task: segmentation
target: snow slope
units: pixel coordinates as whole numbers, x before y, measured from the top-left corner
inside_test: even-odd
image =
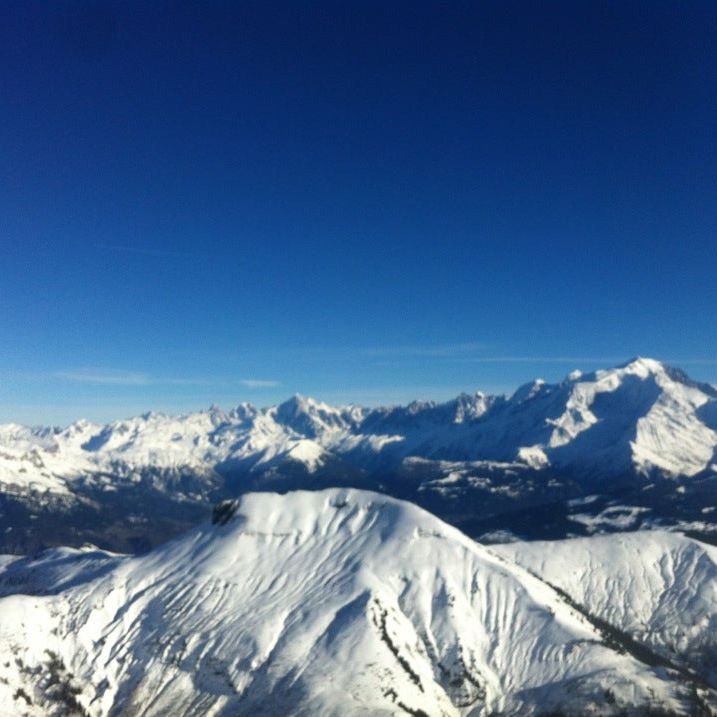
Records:
[[[216,507],[213,524],[204,525],[141,558],[127,558],[91,550],[55,550],[32,559],[2,559],[0,567],[0,646],[0,714],[5,715],[129,715],[473,715],[531,715],[560,709],[569,714],[616,714],[627,706],[660,704],[681,714],[690,714],[694,689],[674,671],[653,668],[606,643],[601,632],[551,588],[511,561],[477,544],[416,506],[370,492],[335,489],[317,492],[251,494]]]
[[[637,532],[553,542],[517,543],[493,547],[496,553],[527,568],[539,577],[563,590],[591,613],[622,629],[666,656],[693,667],[713,683],[717,683],[717,548],[675,533],[660,531]]]

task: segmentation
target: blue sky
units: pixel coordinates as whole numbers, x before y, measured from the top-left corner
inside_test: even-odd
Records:
[[[717,382],[717,132],[717,5],[710,2],[513,3],[253,2],[161,3],[23,2],[0,6],[0,420],[61,424],[81,416],[103,420],[152,409],[178,411],[248,400],[265,405],[299,391],[332,401],[375,402],[447,397],[463,390],[507,391],[537,375],[556,380],[574,368],[603,368],[639,354],[672,361],[699,379]]]

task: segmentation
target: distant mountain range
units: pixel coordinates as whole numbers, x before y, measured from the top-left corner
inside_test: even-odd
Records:
[[[154,413],[98,426],[83,420],[64,428],[30,428],[14,424],[0,425],[0,514],[6,527],[0,539],[0,551],[22,552],[48,545],[94,543],[109,549],[140,551],[159,543],[205,516],[214,502],[249,491],[348,486],[377,490],[418,503],[484,541],[500,541],[516,537],[562,537],[638,527],[678,527],[710,540],[717,522],[717,390],[655,360],[638,358],[618,367],[584,374],[576,370],[556,385],[537,380],[518,389],[511,397],[463,394],[445,404],[426,401],[390,407],[333,406],[300,396],[264,410],[245,403],[226,413],[218,408],[177,417]]]
[[[717,549],[677,534],[650,531],[539,544],[481,545],[414,505],[375,493],[346,488],[284,494],[254,493],[216,507],[213,519],[143,556],[128,557],[91,549],[56,548],[34,557],[0,557],[0,714],[34,717],[132,715],[185,717],[234,715],[312,717],[409,714],[415,717],[652,716],[717,715],[717,593]]]

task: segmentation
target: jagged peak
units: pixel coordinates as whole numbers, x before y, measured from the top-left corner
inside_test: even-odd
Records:
[[[439,405],[437,401],[431,400],[415,400],[411,402],[406,406],[407,412],[413,414],[417,413],[421,411],[435,408]]]
[[[88,430],[95,430],[100,426],[84,418],[80,418],[59,431],[69,436],[69,435],[86,432]]]
[[[666,377],[672,381],[700,391],[713,398],[717,398],[717,388],[708,383],[695,381],[682,369],[668,364],[659,360],[651,358],[637,356],[618,366],[617,369],[621,370],[628,373],[646,378],[651,377]]]
[[[528,400],[536,396],[547,385],[545,380],[541,378],[537,378],[537,379],[522,385],[514,392],[511,398],[511,401],[518,403]]]
[[[616,368],[632,373],[644,373],[655,374],[664,372],[666,368],[665,364],[656,359],[639,356],[635,356],[626,362],[617,366]]]
[[[288,399],[277,406],[277,411],[282,413],[285,412],[302,413],[307,412],[313,409],[327,409],[331,407],[312,398],[299,393],[295,393]]]
[[[268,413],[278,424],[291,429],[312,439],[325,432],[346,427],[348,419],[344,412],[340,409],[300,394],[295,394],[291,398],[275,407],[271,408]]]
[[[258,414],[258,410],[254,405],[249,402],[241,402],[229,411],[228,416],[229,418],[237,420],[244,420],[252,418]]]

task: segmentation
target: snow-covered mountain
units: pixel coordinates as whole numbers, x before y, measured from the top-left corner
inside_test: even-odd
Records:
[[[695,515],[692,506],[714,497],[717,472],[717,389],[691,381],[684,373],[650,359],[636,359],[616,368],[585,374],[575,371],[558,384],[535,381],[520,388],[511,396],[462,395],[447,403],[419,402],[397,407],[335,407],[299,395],[280,405],[261,410],[245,403],[227,413],[217,408],[178,417],[152,413],[100,426],[82,420],[63,429],[0,426],[0,510],[9,517],[14,533],[5,541],[5,550],[29,544],[17,531],[35,515],[39,521],[44,511],[82,512],[85,522],[96,506],[124,518],[134,509],[135,526],[147,521],[146,505],[151,504],[155,524],[176,510],[194,519],[214,501],[250,490],[345,485],[375,488],[416,501],[464,527],[479,514],[488,516],[588,495],[656,489],[664,505],[665,481],[672,501],[676,490],[683,491],[672,504],[689,502],[680,520],[710,522],[709,516]],[[188,524],[181,515],[170,516],[180,527]],[[629,496],[645,508],[643,497]],[[168,524],[158,532],[173,531]]]
[[[0,715],[57,715],[366,715],[469,716],[550,714],[582,715],[655,714],[694,714],[716,703],[711,677],[689,662],[663,656],[656,648],[692,639],[715,616],[716,551],[663,533],[634,535],[632,548],[621,553],[621,589],[635,611],[615,614],[620,630],[596,619],[577,600],[612,619],[600,606],[614,588],[600,558],[610,550],[595,537],[577,551],[557,545],[563,573],[576,572],[585,556],[599,556],[590,563],[590,595],[572,591],[573,600],[532,574],[540,563],[523,554],[521,545],[502,552],[479,545],[416,506],[380,494],[344,489],[309,492],[251,494],[216,507],[213,520],[142,557],[130,558],[92,550],[55,549],[33,558],[0,558],[0,637],[4,657],[0,666]],[[670,583],[671,603],[682,607],[666,631],[658,591]],[[628,557],[644,545],[650,559],[645,577],[641,560]],[[668,569],[681,565],[673,580]]]
[[[717,684],[717,549],[679,534],[655,530],[561,541],[520,543],[494,546],[495,552],[519,564],[568,595],[591,614],[626,632],[670,660],[697,669],[712,684]]]

